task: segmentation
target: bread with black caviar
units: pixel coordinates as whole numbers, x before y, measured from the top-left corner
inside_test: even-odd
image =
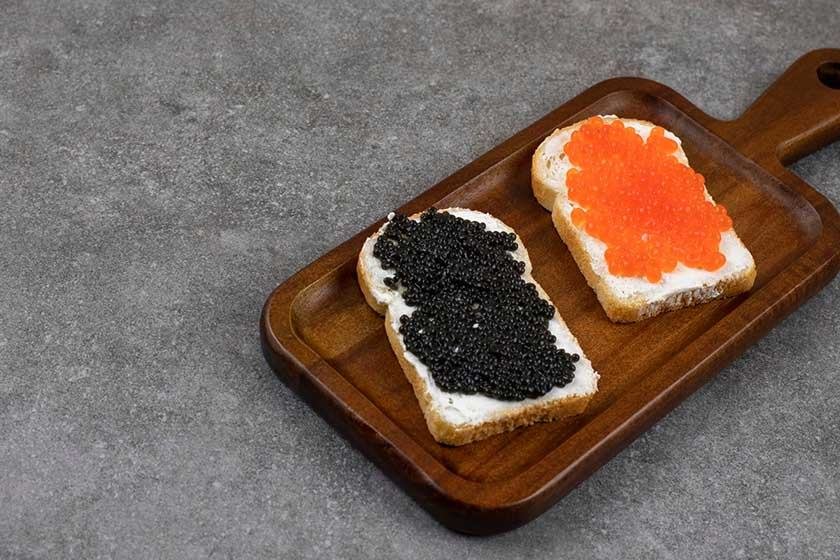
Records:
[[[459,311],[459,304],[452,305],[451,317],[437,315],[438,323],[452,321],[451,329],[464,324],[477,330],[463,334],[463,344],[472,348],[488,348],[491,354],[463,357],[500,366],[475,373],[473,362],[459,362],[459,333],[446,331],[445,344],[438,341],[435,355],[424,344],[434,344],[435,334],[426,339],[423,329],[410,325],[411,317],[428,321],[433,330],[435,317],[426,312],[414,316],[418,309],[430,309],[437,304],[437,314],[450,312],[430,295],[427,302],[409,305],[405,298],[418,298],[399,280],[394,279],[395,269],[386,268],[375,254],[377,242],[392,222],[404,218],[391,215],[386,223],[364,243],[357,262],[358,280],[366,301],[377,313],[384,315],[387,337],[402,369],[411,384],[432,436],[441,444],[462,445],[523,426],[577,414],[583,411],[597,390],[599,376],[546,294],[533,277],[527,251],[512,229],[491,215],[469,209],[449,208],[424,214],[437,213],[438,217],[429,218],[474,236],[487,232],[503,232],[507,237],[509,259],[495,254],[495,268],[514,266],[527,288],[543,303],[536,303],[523,291],[519,303],[502,311],[491,309],[495,303],[485,299],[484,309],[475,302]],[[441,251],[459,251],[459,256],[431,255],[423,266],[433,266],[443,290],[453,290],[453,298],[461,298],[460,280],[446,277],[449,270],[454,275],[470,273],[459,269],[459,262],[470,262],[469,251],[480,251],[479,243],[453,244],[444,242]],[[516,325],[524,325],[539,337],[546,337],[540,328],[547,328],[550,338],[541,338],[543,347],[529,339],[523,343],[514,332],[504,344],[497,344],[499,333],[487,332],[488,340],[483,340],[484,321],[495,313],[511,313]],[[534,360],[547,360],[554,375],[562,375],[564,381],[539,394],[549,383],[541,372],[521,366],[530,377],[513,378],[514,372],[504,371],[505,357],[494,354],[507,352],[509,347],[538,349],[521,351],[516,364],[542,363]],[[407,349],[406,335],[420,354],[426,353],[437,366],[431,367]],[[542,309],[544,327],[540,327],[540,319],[519,317],[519,310]],[[449,223],[446,215],[474,224]],[[470,291],[479,299],[491,297],[490,293]],[[506,280],[520,286],[507,272],[500,273]],[[484,257],[477,255],[474,267],[481,268]],[[475,389],[462,392],[445,390],[453,387]],[[392,244],[409,243],[396,238],[385,240]],[[485,278],[487,289],[492,290],[493,278]],[[421,214],[407,218],[420,224]],[[569,382],[566,368],[570,363],[573,371]],[[460,379],[456,372],[472,371]],[[526,386],[538,379],[539,388]],[[442,388],[436,380],[450,384]],[[386,248],[393,252],[403,248]],[[409,322],[401,333],[403,322]]]

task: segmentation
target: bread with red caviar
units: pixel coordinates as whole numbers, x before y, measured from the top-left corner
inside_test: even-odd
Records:
[[[512,400],[504,400],[477,393],[448,392],[436,382],[438,374],[419,358],[407,349],[406,334],[401,329],[404,316],[412,316],[422,308],[422,304],[409,305],[406,301],[407,288],[401,281],[395,284],[396,273],[374,254],[377,243],[386,233],[388,225],[403,218],[391,214],[388,221],[364,243],[357,262],[358,280],[367,303],[385,319],[385,330],[390,344],[406,377],[411,384],[430,431],[436,441],[450,445],[462,445],[520,427],[581,413],[597,390],[598,376],[573,335],[531,273],[531,264],[526,249],[513,230],[496,218],[488,214],[463,208],[450,208],[436,212],[477,223],[481,231],[502,232],[515,237],[515,249],[508,252],[514,261],[521,263],[518,273],[525,282],[534,286],[536,294],[550,309],[547,327],[554,341],[547,344],[579,357],[573,367],[574,379],[562,386],[554,386],[541,396]],[[445,353],[458,352],[460,342],[447,338]],[[483,321],[481,311],[477,310],[476,318],[468,319],[469,326],[477,329]],[[422,248],[424,255],[435,248],[424,244]],[[419,221],[422,215],[413,215],[408,220]],[[499,371],[503,380],[511,372]],[[476,309],[477,304],[471,303],[469,309]]]
[[[610,115],[594,117],[555,131],[541,143],[532,158],[532,188],[539,203],[552,212],[552,221],[610,319],[616,322],[634,322],[673,310],[739,294],[752,288],[756,272],[753,258],[736,233],[724,208],[715,204],[705,187],[702,176],[691,170],[678,136],[649,122]]]

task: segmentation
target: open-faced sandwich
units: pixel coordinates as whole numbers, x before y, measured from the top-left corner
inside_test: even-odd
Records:
[[[451,208],[440,211],[433,209],[411,217],[392,214],[378,232],[366,240],[359,256],[357,269],[360,286],[370,306],[385,317],[385,332],[404,372],[413,387],[431,434],[439,442],[457,446],[537,422],[581,413],[597,390],[598,375],[540,285],[533,278],[527,251],[514,231],[492,215],[467,209]]]
[[[554,132],[542,142],[532,158],[532,185],[535,196],[543,207],[551,211],[554,224],[610,319],[619,322],[637,321],[663,312],[745,292],[752,287],[756,272],[753,257],[738,237],[726,209],[713,200],[706,189],[703,176],[692,170],[678,138],[672,133],[649,122],[610,116],[596,116]]]

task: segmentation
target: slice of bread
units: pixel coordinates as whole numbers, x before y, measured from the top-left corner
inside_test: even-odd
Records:
[[[360,253],[357,265],[359,283],[366,300],[371,307],[385,317],[385,328],[389,342],[405,374],[412,386],[432,436],[439,442],[451,445],[462,445],[519,427],[581,413],[597,390],[598,376],[576,340],[556,310],[549,324],[549,330],[556,338],[556,346],[581,357],[575,366],[574,380],[563,387],[555,387],[543,396],[516,401],[504,401],[477,394],[465,394],[444,392],[436,385],[428,367],[407,350],[399,330],[401,316],[413,314],[414,308],[407,305],[400,292],[387,286],[384,280],[394,273],[382,268],[381,263],[373,254],[375,242],[387,226],[387,222],[378,232],[367,239]],[[485,223],[487,231],[514,232],[507,225],[489,214],[467,209],[451,208],[442,210],[463,219]],[[535,285],[541,297],[550,302],[549,298],[532,276],[530,260],[521,240],[517,237],[517,249],[512,256],[525,264],[524,279]],[[419,220],[419,214],[410,218]]]
[[[756,273],[753,257],[732,228],[722,233],[719,250],[726,257],[726,262],[719,270],[711,271],[690,268],[681,263],[671,272],[664,273],[660,282],[651,282],[644,278],[614,275],[609,272],[605,258],[606,245],[572,223],[571,214],[576,205],[567,196],[566,175],[569,170],[576,168],[569,160],[565,152],[565,145],[571,140],[572,134],[582,126],[582,121],[568,127],[556,130],[541,143],[532,159],[532,186],[535,197],[543,207],[551,211],[555,227],[572,254],[585,278],[596,294],[608,317],[614,322],[634,322],[668,311],[699,304],[721,297],[730,297],[751,289]],[[607,123],[619,120],[646,141],[655,125],[651,122],[609,116],[600,116]],[[677,148],[673,155],[682,165],[689,166],[679,138],[666,129],[664,136],[676,142]],[[706,198],[712,200],[707,191]]]

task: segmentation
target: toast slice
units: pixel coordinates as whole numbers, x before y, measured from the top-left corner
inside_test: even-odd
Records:
[[[566,178],[570,170],[579,168],[572,164],[565,150],[573,135],[586,121],[582,121],[565,128],[556,130],[541,143],[532,158],[532,186],[535,197],[543,207],[552,212],[552,221],[590,286],[595,292],[608,317],[614,322],[635,322],[668,311],[699,304],[721,297],[730,297],[751,289],[756,273],[753,257],[733,229],[720,233],[719,251],[725,258],[725,264],[715,271],[690,268],[679,262],[673,271],[663,273],[660,281],[652,282],[643,277],[614,275],[610,273],[605,256],[607,245],[573,223],[572,212],[579,206],[569,199]],[[646,142],[656,125],[646,121],[620,118],[614,115],[599,116],[607,124],[617,120],[633,130]],[[665,129],[664,137],[677,143],[673,155],[680,164],[690,167],[678,137]],[[706,199],[713,202],[707,190]]]
[[[383,269],[382,262],[374,254],[375,244],[395,215],[391,214],[387,223],[376,233],[367,239],[360,253],[357,265],[358,280],[366,300],[373,309],[385,317],[385,328],[389,342],[405,374],[412,386],[425,418],[429,431],[438,442],[451,445],[462,445],[519,427],[581,413],[597,390],[598,376],[576,340],[552,304],[554,314],[548,322],[548,330],[556,339],[554,344],[569,354],[577,354],[580,358],[574,365],[574,378],[564,386],[555,386],[542,396],[517,400],[502,400],[481,394],[469,394],[445,391],[440,388],[428,366],[406,348],[404,336],[400,332],[400,317],[412,315],[417,309],[405,302],[403,287],[392,288],[385,282],[395,271]],[[484,224],[486,231],[515,232],[492,215],[468,209],[451,208],[439,211],[467,220]],[[550,300],[531,274],[531,263],[520,238],[516,237],[516,250],[510,253],[514,259],[522,263],[522,278],[535,286],[540,297],[550,304]],[[415,215],[409,218],[417,221],[421,216]]]

